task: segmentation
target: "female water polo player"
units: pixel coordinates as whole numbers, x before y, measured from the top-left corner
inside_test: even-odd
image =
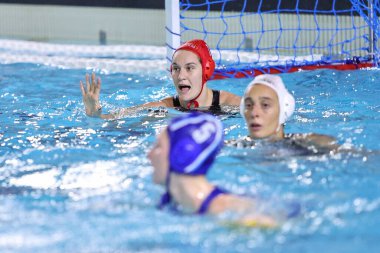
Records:
[[[207,87],[207,82],[213,74],[215,68],[215,64],[207,44],[202,40],[191,40],[180,46],[173,54],[171,69],[171,75],[178,95],[165,98],[159,101],[151,102],[139,106],[140,108],[153,107],[174,107],[187,109],[201,107],[211,107],[216,108],[222,105],[234,105],[238,106],[240,102],[240,97],[231,93],[224,91],[212,90]],[[101,80],[93,73],[90,81],[90,77],[86,74],[86,88],[81,81],[80,86],[87,116],[98,117],[108,119],[122,117],[128,113],[128,108],[120,110],[117,114],[102,114],[99,99],[101,84]]]
[[[153,177],[154,182],[166,186],[166,193],[162,196],[160,207],[170,204],[174,204],[180,207],[181,211],[186,212],[202,214],[217,214],[228,211],[244,215],[243,216],[240,223],[244,225],[250,225],[270,227],[275,226],[279,221],[259,210],[259,203],[254,199],[232,194],[212,184],[207,180],[206,175],[223,144],[223,131],[221,122],[213,116],[206,113],[193,112],[191,113],[186,113],[179,117],[172,120],[168,127],[158,135],[156,143],[153,148],[149,151],[148,156],[154,168]],[[287,216],[294,216],[297,209],[293,209]]]
[[[284,129],[284,125],[293,113],[295,108],[295,101],[293,96],[287,90],[280,76],[276,75],[264,74],[255,78],[247,87],[241,100],[240,107],[240,111],[246,122],[249,133],[248,142],[254,144],[254,140],[263,139],[272,142],[283,140],[289,141],[293,144],[315,151],[315,153],[333,150],[338,147],[334,138],[329,136],[317,134],[285,134]]]

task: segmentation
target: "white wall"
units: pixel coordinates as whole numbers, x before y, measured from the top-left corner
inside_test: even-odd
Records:
[[[165,46],[165,10],[120,8],[86,7],[35,5],[0,4],[0,38],[6,38],[49,42],[99,44],[99,32],[102,30],[106,32],[107,44],[129,44]],[[230,32],[240,32],[242,22],[254,47],[260,37],[260,47],[272,47],[268,52],[262,51],[262,53],[273,54],[273,49],[277,42],[284,47],[292,48],[296,36],[298,36],[297,45],[313,45],[317,47],[312,53],[331,54],[339,54],[342,49],[350,51],[355,50],[360,51],[368,43],[362,39],[363,34],[369,33],[365,23],[360,17],[341,16],[337,17],[324,15],[318,16],[319,27],[325,30],[317,35],[314,21],[316,17],[312,15],[300,15],[302,21],[299,25],[296,15],[284,14],[280,16],[284,28],[294,27],[298,25],[311,30],[302,32],[294,31],[284,32],[284,36],[278,41],[279,36],[277,33],[279,28],[278,17],[270,14],[261,16],[255,15],[248,15],[242,18],[228,18],[229,15],[233,17],[237,14],[225,12],[225,19],[205,19],[203,24],[192,18],[204,15],[204,12],[190,11],[182,14],[190,18],[182,20],[184,24],[201,31],[203,26],[212,31],[223,33],[225,29],[225,21],[229,24]],[[233,47],[242,43],[242,35],[227,36],[220,40],[220,35],[209,34],[206,39],[213,49],[219,42],[221,47]],[[203,38],[204,34],[199,34],[188,31],[182,34],[182,41],[195,38]],[[266,29],[273,30],[264,36],[261,32],[261,27],[265,24]],[[220,12],[210,12],[209,17],[218,17]],[[335,30],[338,18],[339,28],[352,28],[347,30]],[[354,39],[349,43],[344,43],[348,39]],[[308,48],[302,53],[310,53]],[[331,43],[332,47],[323,47]],[[353,23],[357,29],[352,30]],[[353,55],[360,55],[359,51]],[[264,24],[260,22],[262,17]]]
[[[102,30],[106,32],[107,44],[128,44],[165,46],[165,14],[164,10],[117,8],[89,7],[83,7],[36,5],[0,4],[0,38],[69,43],[76,43],[99,44],[99,32]]]

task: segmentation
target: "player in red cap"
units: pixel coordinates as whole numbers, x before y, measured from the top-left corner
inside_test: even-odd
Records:
[[[172,78],[177,92],[175,96],[168,97],[158,101],[143,104],[138,108],[155,107],[171,107],[187,109],[198,108],[198,107],[214,109],[220,107],[220,105],[231,105],[240,106],[240,97],[231,93],[225,91],[213,90],[207,87],[207,82],[213,74],[215,67],[215,63],[207,45],[204,40],[195,39],[187,42],[182,45],[174,52],[172,60],[171,71]],[[102,114],[101,107],[99,101],[101,82],[100,78],[96,78],[94,73],[90,76],[86,74],[86,86],[80,81],[80,86],[87,115],[107,119],[122,117],[129,112],[129,108],[123,109],[114,114]]]

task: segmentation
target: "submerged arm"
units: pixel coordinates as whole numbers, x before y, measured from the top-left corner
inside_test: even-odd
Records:
[[[225,212],[225,211],[233,213],[231,220],[225,222],[225,224],[232,227],[261,228],[274,228],[279,225],[279,221],[273,215],[267,214],[258,209],[258,203],[252,199],[239,196],[231,194],[223,194],[216,198],[210,206],[209,213],[214,214]]]
[[[291,136],[291,139],[298,145],[313,151],[313,152],[318,153],[323,153],[333,151],[337,151],[339,147],[337,140],[333,137],[327,135],[317,134],[312,133],[310,134],[295,134]]]

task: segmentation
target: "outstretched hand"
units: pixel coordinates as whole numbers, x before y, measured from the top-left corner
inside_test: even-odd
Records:
[[[84,85],[81,80],[80,83],[80,87],[82,94],[82,98],[85,106],[85,110],[87,115],[90,116],[100,117],[101,113],[101,107],[99,101],[99,97],[101,86],[101,82],[100,78],[96,78],[95,73],[92,73],[91,77],[91,81],[90,83],[90,78],[88,74],[86,74],[86,87],[84,87]]]

